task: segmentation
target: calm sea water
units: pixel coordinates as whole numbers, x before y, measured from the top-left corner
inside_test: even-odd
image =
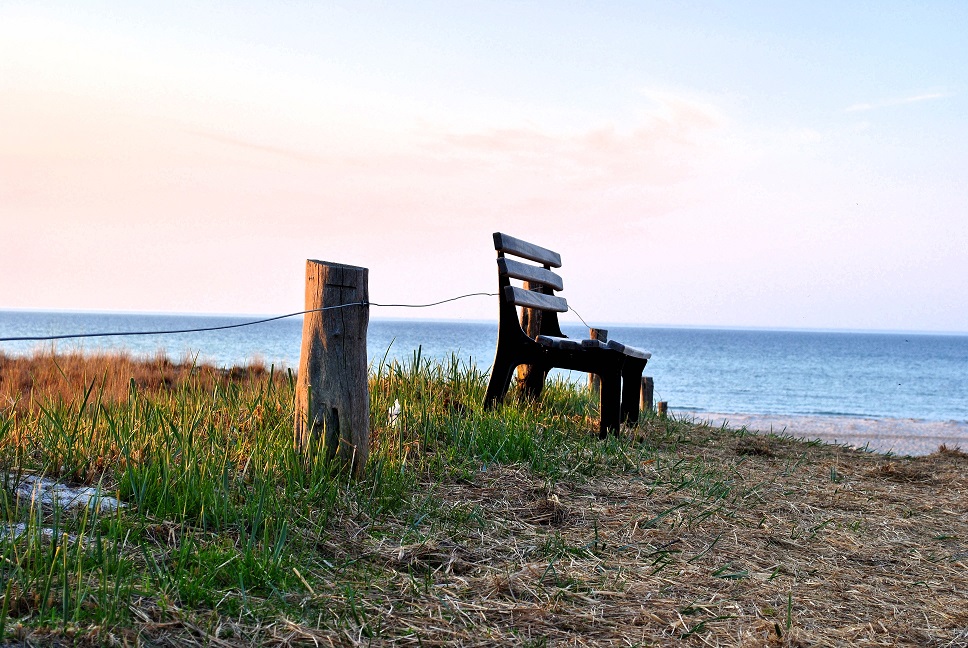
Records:
[[[968,422],[968,336],[614,327],[608,328],[610,337],[653,352],[645,374],[654,376],[658,400],[666,400],[679,411],[818,416],[838,416]],[[178,359],[189,355],[223,366],[243,364],[256,358],[278,366],[298,367],[302,320],[290,319],[248,327],[214,332],[53,342],[57,349],[107,350],[124,348],[140,356],[161,350]],[[493,359],[497,323],[371,320],[367,347],[371,360],[411,358],[418,346],[425,357],[446,357],[453,354],[486,370]],[[0,337],[73,333],[178,329],[238,323],[252,318],[113,314],[16,312],[0,311]],[[50,347],[52,343],[0,342],[0,351],[13,355]],[[571,337],[584,337],[588,329],[563,327]]]

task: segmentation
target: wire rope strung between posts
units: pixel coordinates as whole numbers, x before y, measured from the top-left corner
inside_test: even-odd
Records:
[[[311,313],[360,306],[411,308],[428,308],[471,297],[482,296],[497,296],[497,293],[477,292],[462,295],[430,303],[423,304],[380,303],[365,301],[330,306],[317,309],[310,309],[262,319],[233,324],[185,329],[162,330],[156,331],[129,331],[67,334],[44,336],[34,336],[0,337],[0,342],[47,341],[80,338],[178,334],[232,329],[266,323]]]

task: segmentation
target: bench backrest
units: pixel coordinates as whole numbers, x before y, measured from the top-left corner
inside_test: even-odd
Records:
[[[499,232],[493,235],[495,248],[498,254],[499,281],[502,292],[502,300],[512,305],[552,312],[566,312],[568,309],[567,300],[552,293],[563,289],[563,279],[550,269],[561,267],[561,259],[558,253]],[[529,290],[510,285],[510,278],[528,282],[533,289]],[[507,258],[507,254],[542,264],[538,266]]]

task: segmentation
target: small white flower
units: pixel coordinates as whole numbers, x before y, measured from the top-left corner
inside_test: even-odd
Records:
[[[388,413],[388,423],[391,427],[396,425],[396,424],[401,412],[401,406],[399,400],[395,399],[393,406],[389,408]]]

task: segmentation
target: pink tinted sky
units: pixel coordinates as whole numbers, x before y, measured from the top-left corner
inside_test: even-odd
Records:
[[[0,308],[210,313],[282,313],[300,309],[306,257],[369,266],[373,301],[422,302],[496,288],[490,233],[501,230],[562,252],[567,298],[584,317],[602,323],[949,331],[968,331],[968,108],[966,100],[968,5],[953,3],[814,4],[793,9],[772,3],[483,3],[333,4],[249,2],[232,9],[215,4],[3,3],[0,10]],[[495,318],[493,299],[475,298],[428,311],[373,311],[373,317]]]

